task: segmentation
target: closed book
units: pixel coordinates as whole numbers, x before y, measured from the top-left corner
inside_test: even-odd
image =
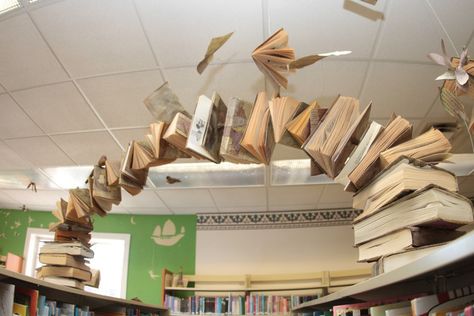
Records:
[[[215,91],[211,99],[204,95],[200,95],[194,114],[186,144],[186,148],[197,153],[201,156],[216,163],[220,162],[219,150],[221,145],[222,134],[224,127],[227,109],[227,108],[219,95]]]
[[[29,316],[28,313],[28,306],[26,305],[21,304],[17,303],[14,303],[13,306],[13,314],[15,314],[19,316]],[[9,314],[4,314],[7,315]]]
[[[16,301],[27,306],[27,315],[30,316],[36,316],[37,314],[37,310],[39,294],[39,291],[35,289],[19,287],[20,286],[15,286],[15,300],[19,299]]]
[[[403,157],[396,160],[374,179],[365,187],[360,189],[353,197],[353,208],[358,209],[363,209],[363,211],[356,219],[361,219],[368,216],[382,207],[402,196],[433,183],[449,191],[458,191],[457,181],[455,175],[445,170],[424,163],[420,161]]]
[[[182,113],[177,113],[173,119],[170,124],[167,128],[163,136],[164,140],[179,150],[185,153],[186,155],[191,156],[197,159],[202,159],[202,157],[194,152],[186,149],[186,145],[190,130],[192,121],[192,119]]]
[[[239,144],[242,138],[246,129],[253,108],[253,104],[237,98],[232,98],[229,103],[226,116],[225,124],[222,137],[220,152],[221,157],[226,161],[234,163],[259,163],[259,161],[254,157],[244,148]]]
[[[41,278],[48,277],[56,277],[73,278],[78,280],[87,281],[91,280],[91,272],[71,267],[61,266],[54,266],[49,265],[40,267],[37,271],[37,277]]]
[[[356,246],[408,226],[419,226],[452,229],[468,224],[474,220],[472,202],[463,196],[432,185],[430,185],[424,188],[407,195],[400,199],[378,210],[365,218],[354,220],[354,242]]]
[[[461,231],[421,227],[407,227],[369,241],[358,246],[359,257],[359,261],[374,261],[384,256],[410,249],[429,245],[447,242],[456,239],[465,233]]]
[[[385,311],[385,316],[411,316],[411,305],[408,305],[410,306],[399,308],[389,309]]]
[[[470,295],[474,292],[474,286],[470,286],[465,288],[464,288],[446,292],[442,292],[442,293],[424,296],[416,298],[411,301],[412,313],[413,316],[428,316],[430,310],[435,306],[448,301],[456,298],[465,296]]]
[[[46,253],[39,253],[39,261],[43,264],[49,265],[68,266],[78,268],[86,271],[90,271],[89,267],[81,256],[74,256],[66,254]]]
[[[82,256],[86,258],[94,258],[94,252],[89,248],[79,242],[64,243],[50,242],[46,242],[40,249],[40,254],[68,254],[74,256]]]
[[[84,283],[78,280],[71,278],[65,277],[51,276],[41,277],[44,281],[59,285],[70,287],[83,290],[84,288]]]
[[[369,312],[370,316],[386,316],[386,311],[391,309],[402,308],[410,307],[410,301],[403,301],[401,302],[373,306],[369,308]]]
[[[8,252],[6,257],[5,268],[8,270],[19,273],[22,273],[23,267],[23,257],[16,255],[10,252]]]
[[[471,304],[474,300],[474,294],[469,294],[449,300],[445,302],[435,306],[429,311],[429,316],[439,316],[458,315],[462,315],[467,304]]]
[[[0,283],[0,315],[11,315],[13,309],[15,285],[11,284],[4,283]]]

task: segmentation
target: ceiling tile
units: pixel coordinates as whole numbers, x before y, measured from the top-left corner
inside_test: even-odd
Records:
[[[222,189],[211,189],[210,191],[213,197],[216,204],[219,209],[224,208],[243,206],[264,205],[266,204],[266,188],[224,188]]]
[[[23,158],[29,161],[34,165],[38,167],[55,166],[63,166],[76,164],[66,155],[46,136],[40,137],[26,138],[6,140],[7,145]]]
[[[404,117],[415,118],[423,118],[428,111],[434,99],[438,92],[439,83],[434,80],[440,73],[440,68],[436,66],[416,64],[374,62],[369,73],[366,85],[360,99],[363,104],[368,104],[372,99],[373,103],[371,117],[389,117],[394,112]]]
[[[428,0],[440,21],[454,43],[459,53],[466,44],[471,34],[473,26],[472,23],[472,12],[474,12],[474,1],[468,0],[453,0],[448,2],[441,0]],[[448,45],[447,39],[443,36],[446,45]],[[439,47],[439,53],[442,51]]]
[[[225,64],[210,66],[206,70],[202,75],[198,74],[195,68],[187,68],[165,69],[165,77],[169,80],[171,87],[178,96],[182,104],[188,112],[193,113],[199,96],[203,94],[211,96],[214,91],[217,91],[224,101],[228,102],[231,97],[238,97],[253,103],[257,92],[264,90],[264,82],[263,77],[256,66],[252,63],[243,63],[239,64]]]
[[[187,207],[172,207],[171,210],[174,214],[181,215],[195,214],[202,213],[218,213],[219,211],[217,208],[213,207],[194,206],[191,206]]]
[[[88,166],[81,166],[59,167],[43,168],[42,170],[48,177],[50,179],[62,189],[77,188],[88,188],[85,182],[93,169],[93,164]]]
[[[137,128],[133,129],[113,130],[112,131],[112,132],[116,137],[125,149],[127,147],[130,141],[135,140],[143,140],[145,135],[150,133],[150,132],[149,128]]]
[[[292,186],[272,187],[268,188],[268,199],[269,207],[273,209],[273,207],[278,206],[305,205],[312,205],[314,208],[319,199],[324,187],[322,186],[312,186]]]
[[[23,204],[30,210],[53,210],[55,207],[57,201],[62,198],[67,200],[68,196],[68,192],[59,190],[39,190],[36,192],[29,190],[2,190],[2,192],[6,194],[23,205]]]
[[[428,62],[427,54],[431,52],[436,52],[441,53],[440,40],[446,36],[425,1],[397,0],[399,1],[389,1],[386,18],[383,24],[378,45],[375,56],[378,59],[404,60]],[[453,54],[453,49],[447,45],[448,54]]]
[[[32,11],[31,13],[39,28],[59,58],[74,77],[136,69],[148,68],[156,66],[150,49],[131,0],[127,1],[104,0],[104,1],[86,0],[82,1],[62,1]]]
[[[260,1],[246,0],[233,0],[224,2],[217,0],[195,0],[191,1],[179,0],[163,0],[159,1],[146,0],[137,2],[141,17],[153,48],[162,66],[195,65],[203,58],[211,38],[234,32],[233,36],[227,42],[215,55],[214,61],[220,62],[234,60],[251,59],[251,53],[261,42],[263,37],[262,28],[262,6]]]
[[[267,207],[264,205],[259,205],[261,206],[255,205],[251,205],[253,206],[244,206],[224,207],[219,207],[219,212],[225,213],[228,212],[263,212],[267,210]]]
[[[17,92],[12,94],[17,101],[34,121],[47,133],[55,133],[69,131],[74,131],[96,129],[104,128],[76,88],[71,82],[67,82]]]
[[[91,78],[77,81],[80,86],[108,127],[125,127],[144,126],[150,124],[153,120],[153,118],[142,101],[163,83],[159,71],[145,71],[119,75]]]
[[[303,150],[299,148],[295,148],[279,144],[277,144],[272,155],[272,156],[271,160],[274,161],[278,160],[299,159],[304,159],[308,158],[308,156]]]
[[[52,136],[54,140],[77,164],[84,165],[94,165],[102,155],[106,155],[110,160],[120,160],[122,152],[120,148],[113,139],[107,132],[86,132],[88,133],[68,134]]]
[[[166,190],[159,190],[157,191],[159,195],[166,205],[174,212],[175,209],[183,208],[193,208],[196,210],[204,208],[215,208],[215,206],[211,196],[207,189],[182,189],[176,190],[168,189]]]
[[[343,190],[343,186],[339,184],[335,184],[331,185],[326,185],[324,186],[324,190],[319,201],[318,200],[318,205],[323,203],[327,204],[332,203],[340,203],[345,202],[352,203],[352,199],[353,195],[352,193],[346,192]]]
[[[122,200],[120,206],[128,209],[132,214],[135,207],[150,208],[167,208],[153,190],[142,190],[139,195],[132,196],[126,192],[127,191],[122,190]]]
[[[6,88],[10,90],[28,87],[35,85],[49,83],[67,79],[67,76],[43,40],[26,14],[22,14],[0,21],[0,59],[2,62],[2,67],[0,67],[0,81]]]
[[[35,124],[21,109],[13,100],[9,95],[5,94],[0,96],[0,106],[2,115],[0,115],[0,138],[24,137],[41,135],[44,133]]]
[[[165,207],[155,207],[151,208],[137,207],[130,207],[128,212],[132,215],[168,215],[173,214]]]
[[[311,54],[327,52],[339,50],[353,50],[351,57],[360,58],[369,58],[375,39],[378,27],[380,22],[371,20],[344,9],[344,0],[332,1],[315,1],[307,0],[296,3],[283,0],[268,1],[268,8],[271,33],[282,27],[289,33],[289,45],[295,49],[298,57],[300,57]],[[385,1],[379,1],[374,10],[381,11]]]
[[[20,169],[24,169],[31,168],[32,164],[13,151],[13,150],[4,143],[0,141],[0,170]]]

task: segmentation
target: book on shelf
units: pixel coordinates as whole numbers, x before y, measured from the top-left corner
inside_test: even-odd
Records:
[[[275,142],[269,108],[267,96],[265,92],[259,92],[256,97],[250,119],[244,134],[241,140],[241,146],[243,147],[255,157],[260,163],[269,164],[275,146]]]
[[[372,144],[383,128],[378,122],[372,121],[363,136],[359,143],[347,159],[342,169],[334,180],[339,183],[346,187],[350,181],[348,176],[360,162],[364,157]]]
[[[182,113],[185,115],[190,116],[185,110],[179,101],[178,97],[172,90],[169,86],[168,82],[165,82],[159,87],[150,94],[144,101],[146,106],[150,112],[157,121],[161,121],[169,124],[178,112]]]
[[[373,177],[381,171],[382,167],[379,157],[380,153],[391,147],[407,141],[411,138],[412,130],[412,124],[400,116],[395,116],[381,132],[375,140],[364,157],[360,162],[348,176],[350,182],[345,188],[347,191],[354,192],[361,188],[371,181]]]
[[[354,242],[356,246],[408,226],[414,226],[433,227],[451,229],[455,229],[463,225],[469,224],[474,220],[472,202],[463,196],[453,192],[447,191],[434,185],[430,185],[426,187],[413,192],[361,219],[355,219],[353,224],[354,232]]]
[[[410,157],[428,162],[433,162],[441,161],[449,157],[449,153],[452,147],[449,141],[441,131],[432,128],[426,132],[408,141],[386,150],[380,153],[380,160],[383,168],[390,164],[402,156]]]
[[[456,315],[457,316],[465,316],[464,311],[467,305],[474,303],[474,294],[470,294],[452,299],[440,304],[433,307],[429,310],[429,316],[444,316],[448,315],[452,316]]]
[[[84,285],[96,288],[99,288],[101,277],[100,270],[96,269],[92,269],[91,272],[91,279],[88,281],[84,282]]]
[[[254,157],[244,148],[240,144],[241,139],[242,139],[253,109],[253,104],[237,98],[231,98],[227,110],[225,124],[222,136],[220,151],[220,156],[226,161],[234,163],[259,163],[259,161]]]
[[[46,242],[40,249],[40,254],[66,254],[74,256],[81,256],[87,258],[94,258],[94,252],[89,248],[79,242],[60,243],[54,242]]]
[[[71,278],[83,281],[89,281],[91,278],[91,272],[73,267],[61,266],[46,265],[37,269],[37,277],[41,279],[45,277],[58,277]]]
[[[288,133],[293,137],[300,148],[309,136],[311,131],[311,126],[310,119],[313,115],[313,124],[318,124],[326,112],[327,109],[319,107],[318,101],[313,101],[300,113],[294,116],[285,126]],[[316,127],[313,128],[315,131]]]
[[[42,280],[53,284],[65,286],[78,289],[83,290],[85,285],[84,282],[82,282],[74,278],[55,276],[44,276],[46,277],[42,277]]]
[[[15,285],[3,283],[0,283],[0,315],[11,315],[13,309]]]
[[[252,56],[253,60],[259,69],[270,81],[275,88],[281,86],[287,89],[287,79],[284,74],[288,73],[288,66],[295,58],[295,54],[294,49],[288,47],[288,33],[282,28],[280,28],[253,51]]]
[[[141,192],[146,182],[148,174],[148,168],[135,170],[132,167],[133,156],[134,152],[134,141],[131,141],[128,146],[125,155],[122,160],[121,164],[120,171],[119,185],[130,194],[133,196]]]
[[[13,315],[16,316],[29,316],[28,313],[28,305],[21,304],[16,302],[14,302],[13,307]]]
[[[192,119],[182,113],[178,112],[174,117],[172,121],[166,130],[162,138],[167,142],[190,157],[193,157],[197,159],[203,159],[198,154],[186,149],[187,137],[188,139],[190,129],[191,127]]]
[[[375,261],[381,257],[411,249],[428,245],[448,242],[461,236],[465,233],[461,231],[423,227],[407,227],[374,239],[358,246],[359,257],[358,261]]]
[[[405,307],[390,309],[386,310],[385,312],[385,316],[411,316],[411,303],[409,306]]]
[[[386,311],[391,310],[397,309],[406,308],[411,306],[410,301],[404,301],[400,302],[373,306],[369,308],[369,315],[372,316],[386,316]],[[409,315],[410,313],[406,314]]]
[[[22,273],[23,267],[23,257],[22,257],[10,252],[8,252],[6,257],[5,266],[6,269],[14,272],[21,273]]]
[[[458,191],[457,181],[455,175],[445,170],[411,158],[400,157],[375,177],[367,186],[360,189],[353,197],[353,208],[358,209],[363,209],[363,211],[356,219],[361,219],[371,214],[380,208],[394,201],[398,198],[408,193],[424,187],[434,182],[438,186],[450,191]]]
[[[418,297],[411,300],[411,308],[413,316],[428,316],[431,309],[436,306],[449,301],[454,300],[461,297],[471,296],[474,292],[474,286],[473,285],[464,288],[446,292]]]
[[[353,315],[351,316],[357,315],[361,316],[368,315],[371,307],[382,306],[390,304],[394,304],[408,302],[404,304],[410,304],[410,300],[420,295],[410,295],[408,296],[392,297],[380,300],[375,300],[358,303],[337,305],[332,307],[333,316],[346,316]]]
[[[309,106],[309,105],[303,102],[300,102],[289,96],[284,96],[282,97],[276,97],[272,98],[269,102],[269,107],[273,130],[274,134],[274,138],[276,143],[280,143],[288,146],[295,147],[299,148],[300,146],[293,138],[289,133],[286,128],[287,123]]]
[[[37,307],[39,294],[39,290],[19,286],[15,286],[14,291],[14,302],[21,306],[22,313],[25,309],[23,306],[26,306],[26,315],[29,316],[37,316]]]
[[[332,159],[337,147],[343,138],[345,133],[356,120],[359,113],[359,102],[357,99],[350,97],[338,96],[328,111],[324,119],[317,129],[307,140],[302,147],[308,155],[312,157],[318,165],[329,177],[333,178],[336,176],[334,166]]]
[[[87,271],[90,271],[90,267],[86,265],[86,262],[83,257],[79,256],[73,256],[68,254],[62,253],[39,253],[39,259],[40,263],[47,265],[67,266],[76,268]]]
[[[190,150],[207,159],[215,163],[220,163],[219,149],[221,145],[222,133],[224,128],[227,108],[219,95],[215,91],[210,100],[206,95],[201,95],[198,100],[186,143],[186,149]]]
[[[86,246],[90,246],[89,241],[90,243],[91,236],[90,232],[81,231],[67,230],[56,229],[55,231],[54,229],[55,234],[54,235],[54,241],[59,242],[65,242],[78,241],[80,242]]]

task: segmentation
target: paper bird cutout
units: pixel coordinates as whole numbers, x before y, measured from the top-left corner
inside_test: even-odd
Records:
[[[197,70],[199,74],[203,74],[201,73],[206,69],[208,65],[211,61],[215,52],[223,46],[226,42],[233,34],[233,32],[232,32],[225,35],[218,37],[212,38],[208,46],[207,52],[206,53],[204,57],[199,63],[197,67]]]

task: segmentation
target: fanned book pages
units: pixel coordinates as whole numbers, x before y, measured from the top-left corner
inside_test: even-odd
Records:
[[[328,113],[328,109],[324,108],[326,109],[315,108],[310,114],[310,133],[307,138],[303,144],[301,148],[303,148],[305,144],[309,141],[311,135],[313,135],[317,130],[325,118]],[[315,176],[323,174],[324,172],[322,168],[319,165],[309,154],[310,160],[310,176]]]
[[[176,94],[172,91],[167,82],[166,82],[158,88],[144,100],[146,106],[156,120],[169,124],[178,112],[184,113],[185,115],[189,116],[189,115],[181,104]]]
[[[88,247],[79,242],[62,243],[50,242],[46,242],[40,249],[39,254],[68,254],[74,256],[80,256],[86,258],[94,258],[94,252]]]
[[[107,160],[105,161],[106,173],[107,181],[107,185],[111,186],[112,185],[118,185],[120,174],[120,161],[113,161]]]
[[[259,92],[256,98],[251,116],[247,128],[241,141],[241,146],[245,148],[249,152],[258,159],[258,161],[265,164],[269,164],[273,150],[275,146],[275,142],[270,115],[270,111],[268,105],[268,100],[265,92]]]
[[[286,74],[288,71],[289,64],[294,61],[295,57],[294,49],[288,47],[288,34],[285,30],[281,28],[255,49],[252,54],[252,58],[259,69],[270,81],[275,87],[281,86],[287,89],[287,78],[282,74]]]
[[[310,118],[313,111],[315,111],[317,117],[322,117],[327,109],[321,109],[316,101],[314,101],[306,107],[302,112],[298,114],[286,124],[286,129],[289,134],[293,137],[297,144],[301,147],[306,140],[310,134]]]
[[[416,191],[382,208],[362,219],[356,219],[354,222],[354,237],[356,246],[387,234],[409,226],[415,226],[432,227],[450,229],[455,229],[463,225],[469,224],[474,220],[473,213],[472,202],[463,196],[437,187],[432,184],[422,189]]]
[[[429,162],[439,162],[449,157],[449,153],[452,147],[449,141],[442,132],[436,129],[431,129],[426,132],[411,140],[391,148],[382,152],[380,156],[382,167],[385,167],[401,156],[405,156]]]
[[[424,187],[435,182],[438,186],[450,191],[457,191],[458,187],[455,175],[443,169],[438,168],[413,159],[401,157],[378,175],[365,187],[360,190],[353,197],[353,207],[357,209],[363,209],[363,211],[356,219],[361,219],[367,216],[401,196]]]
[[[375,175],[381,171],[382,167],[380,161],[379,156],[382,151],[411,139],[412,129],[412,125],[405,119],[400,116],[396,116],[389,122],[387,126],[376,139],[360,163],[349,175],[350,182],[345,189],[352,192],[356,191],[368,183]]]
[[[54,237],[54,241],[59,242],[69,242],[78,241],[87,246],[90,246],[91,235],[90,232],[69,230],[62,230],[57,229],[55,232]]]
[[[116,185],[108,186],[107,181],[106,168],[96,165],[94,168],[92,179],[89,180],[92,185],[91,191],[92,193],[92,197],[102,210],[109,212],[112,208],[112,204],[119,205],[121,201],[121,190],[120,186]]]
[[[407,227],[372,240],[366,243],[359,245],[358,249],[359,255],[359,261],[365,261],[370,262],[379,259],[380,257],[407,250],[428,245],[447,242],[456,239],[465,233],[461,231],[421,227]]]
[[[220,156],[226,161],[234,163],[258,163],[260,162],[239,144],[243,136],[253,109],[253,104],[236,98],[232,98],[229,103],[222,138],[220,152]]]
[[[359,114],[359,102],[357,99],[350,97],[339,96],[329,110],[324,119],[315,132],[311,135],[303,146],[303,148],[316,162],[327,175],[332,178],[336,176],[334,167],[332,162],[332,158],[339,144],[343,138],[346,132],[355,121]]]
[[[146,181],[148,174],[148,168],[136,170],[132,169],[133,154],[134,146],[134,141],[129,143],[129,144],[125,155],[122,160],[120,171],[120,175],[119,184],[122,188],[132,195],[136,195],[140,193],[146,183]]]
[[[189,155],[179,150],[164,140],[163,137],[167,128],[166,124],[163,122],[159,122],[150,124],[150,129],[151,133],[144,136],[148,139],[148,141],[151,145],[153,150],[154,158],[155,159],[152,164],[153,166],[157,166],[173,162],[175,160],[178,158],[190,158]]]
[[[77,218],[78,219],[92,215],[92,207],[89,194],[89,189],[69,189],[69,199],[67,204],[66,215],[66,219],[73,219]]]
[[[362,138],[360,142],[345,163],[343,168],[338,175],[334,180],[339,183],[346,187],[350,181],[348,176],[352,171],[360,162],[366,154],[374,141],[379,134],[383,129],[381,125],[374,121],[372,121],[369,127]]]
[[[335,151],[333,155],[331,160],[332,164],[331,169],[334,170],[334,174],[338,175],[344,166],[347,159],[353,151],[355,147],[359,145],[361,141],[363,136],[370,124],[369,120],[372,103],[370,103],[366,108],[359,116],[346,133],[340,142]]]
[[[188,117],[182,113],[176,113],[176,114],[163,136],[164,140],[178,149],[187,155],[194,158],[199,159],[203,159],[198,154],[187,149],[186,150],[186,146],[187,140],[191,126],[192,120]]]
[[[86,216],[79,218],[74,208],[69,208],[69,214],[68,211],[68,203],[61,198],[56,204],[56,209],[52,213],[55,217],[59,219],[59,223],[54,223],[49,226],[49,231],[56,231],[57,229],[70,230],[90,232],[93,228],[91,220],[89,216]]]
[[[196,108],[186,144],[186,149],[190,150],[207,159],[215,163],[220,163],[219,151],[221,144],[222,134],[224,127],[227,108],[219,95],[215,91],[211,99],[204,95],[200,95]]]

